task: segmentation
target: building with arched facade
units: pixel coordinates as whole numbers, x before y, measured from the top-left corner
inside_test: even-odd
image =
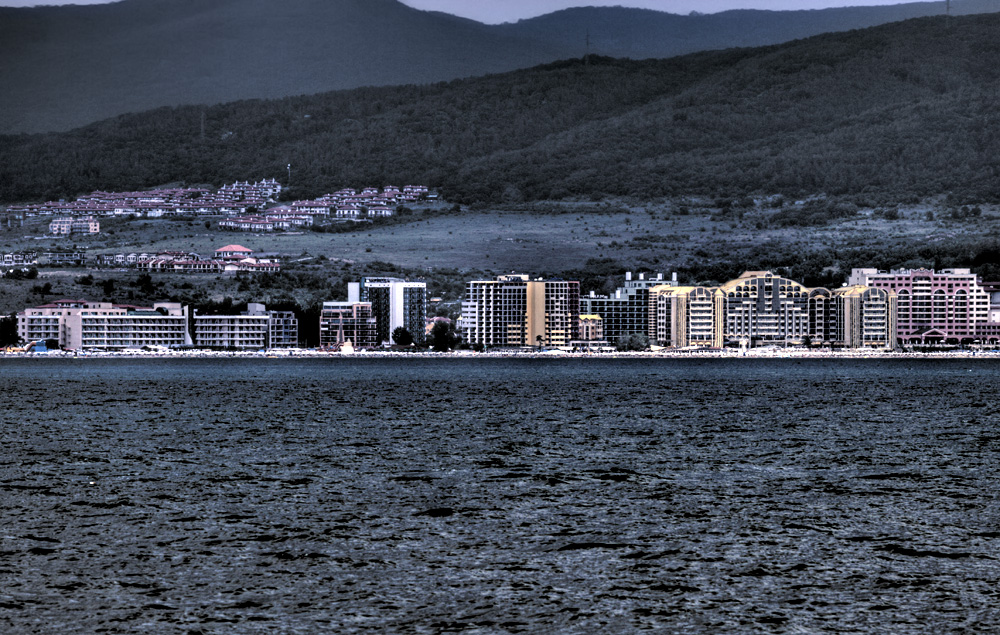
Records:
[[[873,269],[853,269],[849,285],[863,285],[893,291],[898,297],[897,321],[896,326],[898,339],[905,344],[927,344],[971,342],[979,336],[980,326],[989,322],[990,296],[981,285],[979,278],[968,269],[946,269],[939,272],[925,269],[897,270],[886,272]]]
[[[722,347],[729,343],[751,346],[813,343],[852,348],[896,346],[896,294],[890,290],[856,285],[831,291],[824,288],[808,288],[797,282],[768,271],[750,271],[716,288],[659,286],[650,291],[649,339],[654,344],[673,347],[700,346]]]

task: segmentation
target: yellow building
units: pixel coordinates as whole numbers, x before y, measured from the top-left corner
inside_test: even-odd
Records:
[[[579,339],[585,341],[599,341],[604,339],[603,330],[603,322],[600,315],[592,314],[583,314],[579,316]]]
[[[697,346],[722,347],[722,332],[718,319],[719,313],[716,309],[716,290],[704,287],[679,287],[663,285],[650,289],[650,329],[648,335],[650,342],[662,346],[678,347]]]
[[[856,285],[834,290],[832,300],[835,306],[836,322],[838,329],[832,340],[848,348],[877,347],[895,348],[897,341],[896,334],[897,296],[892,290]]]
[[[802,344],[808,341],[851,348],[872,347],[896,347],[896,297],[893,292],[864,286],[845,287],[832,292],[823,288],[808,288],[792,280],[767,272],[747,272],[717,288],[660,286],[650,289],[649,313],[649,339],[653,344],[672,347],[703,346],[722,347],[728,343],[745,345]]]

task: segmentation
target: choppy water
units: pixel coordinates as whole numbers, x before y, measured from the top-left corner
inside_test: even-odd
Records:
[[[7,633],[621,632],[992,633],[1000,631],[1000,446],[997,361],[734,360],[263,360],[5,360],[0,365],[2,444],[0,448],[0,631]]]

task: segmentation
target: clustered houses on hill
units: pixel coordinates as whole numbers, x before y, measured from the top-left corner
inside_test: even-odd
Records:
[[[424,185],[409,185],[402,188],[387,186],[381,190],[369,186],[359,193],[352,189],[345,189],[314,200],[295,201],[289,205],[266,209],[280,194],[282,187],[275,179],[266,179],[255,183],[239,182],[224,186],[215,192],[202,188],[159,189],[141,192],[110,192],[96,191],[71,202],[59,201],[8,206],[8,212],[18,216],[27,217],[59,214],[69,217],[54,220],[61,232],[66,221],[72,227],[84,217],[137,216],[153,218],[168,216],[227,215],[220,223],[221,228],[242,231],[272,231],[311,225],[318,218],[333,218],[347,220],[362,220],[392,216],[397,205],[426,198],[436,198]]]
[[[102,254],[96,257],[97,266],[122,268],[128,267],[150,272],[191,273],[234,273],[238,272],[261,273],[275,273],[280,271],[281,267],[280,261],[274,256],[255,256],[253,250],[239,245],[228,245],[216,250],[213,258],[206,258],[192,252],[173,252],[114,254]]]
[[[259,209],[275,199],[281,192],[282,186],[272,178],[253,183],[239,182],[224,186],[214,193],[207,189],[191,188],[163,189],[140,192],[110,192],[96,191],[71,202],[61,201],[9,206],[8,212],[27,217],[43,215],[64,214],[74,217],[85,216],[120,216],[133,215],[153,218],[167,216],[213,215],[243,213],[252,208]]]
[[[37,264],[37,252],[23,252],[19,253],[0,253],[0,265],[7,266],[12,266],[33,265]]]
[[[343,189],[316,199],[295,201],[290,204],[267,209],[260,214],[227,218],[219,223],[219,228],[240,231],[267,232],[297,228],[316,224],[318,220],[329,219],[348,221],[359,221],[393,216],[397,205],[433,196],[426,186],[408,185],[402,188],[387,186],[380,191],[374,187],[366,188],[359,192],[352,189]]]

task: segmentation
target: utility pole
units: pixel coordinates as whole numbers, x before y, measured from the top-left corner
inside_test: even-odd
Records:
[[[288,175],[287,184],[290,188],[291,172],[291,167],[290,162],[287,166],[287,171]]]

